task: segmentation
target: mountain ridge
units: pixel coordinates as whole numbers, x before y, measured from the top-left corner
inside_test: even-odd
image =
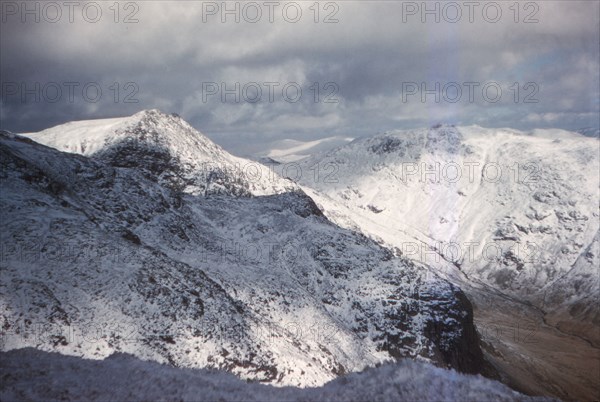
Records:
[[[208,194],[229,193],[246,196],[266,195],[280,193],[294,189],[294,185],[269,171],[264,165],[233,156],[191,126],[177,115],[163,113],[156,109],[145,110],[126,118],[90,120],[66,123],[37,133],[22,134],[26,137],[61,151],[79,154],[101,160],[115,167],[132,167],[143,168],[149,178],[157,180],[178,191],[194,194]]]

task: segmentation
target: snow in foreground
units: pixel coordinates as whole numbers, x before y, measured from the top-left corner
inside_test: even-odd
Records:
[[[319,388],[277,388],[256,383],[247,383],[230,374],[218,371],[183,369],[141,360],[126,354],[115,354],[103,361],[89,360],[26,348],[0,354],[0,400],[6,401],[21,400],[134,400],[273,401],[277,400],[296,401],[399,401],[410,400],[437,401],[441,400],[484,401],[544,400],[524,396],[499,383],[479,376],[467,375],[435,367],[429,364],[406,360],[394,365],[386,365],[336,379]]]

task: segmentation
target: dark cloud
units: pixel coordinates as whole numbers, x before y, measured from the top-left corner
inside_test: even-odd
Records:
[[[2,2],[0,73],[2,82],[1,127],[14,131],[35,131],[70,120],[130,115],[141,109],[156,108],[178,113],[203,132],[240,154],[261,147],[261,143],[283,138],[312,139],[333,135],[366,135],[392,128],[421,126],[439,121],[520,128],[553,127],[572,129],[599,125],[599,2],[558,1],[521,3],[517,24],[511,2],[499,2],[503,16],[495,23],[487,21],[481,11],[488,2],[480,2],[471,24],[464,2],[456,2],[464,13],[456,24],[443,20],[454,16],[451,8],[436,24],[430,14],[424,24],[419,14],[403,16],[403,10],[422,2],[320,2],[319,24],[314,22],[313,2],[297,2],[303,13],[299,23],[286,22],[278,7],[270,24],[264,4],[260,23],[235,22],[230,14],[224,24],[218,15],[206,15],[202,9],[222,2],[120,2],[117,24],[111,2],[81,2],[74,9],[74,22],[69,22],[63,1],[58,3],[64,14],[57,23],[47,22],[56,14],[43,15],[44,2],[30,2],[30,10],[39,4],[41,21],[37,24],[29,14],[24,23],[7,3],[22,7],[22,2]],[[419,93],[406,96],[409,83],[426,84],[427,89],[435,89],[436,82],[450,91],[436,103],[434,94],[428,94],[424,103]],[[206,97],[206,82],[234,88],[240,83],[239,102],[230,93],[223,102],[219,93]],[[500,86],[503,98],[493,103],[481,95],[483,85],[491,82]],[[97,4],[103,12],[97,23],[87,22],[81,12],[87,3],[92,11]],[[479,83],[473,100],[469,99],[465,82]],[[323,24],[324,17],[335,10],[338,23]],[[295,83],[303,89],[301,98],[293,103]],[[428,2],[428,7],[443,10],[447,3]],[[270,100],[268,82],[276,82],[274,99]],[[259,102],[246,101],[257,96],[256,87],[255,82],[262,91]],[[138,23],[122,22],[133,11]],[[280,91],[287,84],[293,84],[286,98]],[[455,104],[456,87],[455,82],[463,92]],[[538,23],[522,22],[531,13]],[[62,93],[55,102],[57,85]]]

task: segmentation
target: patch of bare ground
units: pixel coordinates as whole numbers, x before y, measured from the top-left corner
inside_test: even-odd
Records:
[[[535,307],[523,303],[494,292],[464,288],[473,303],[475,324],[480,335],[485,357],[499,372],[503,381],[513,388],[530,395],[541,395],[554,397],[565,400],[600,401],[600,349],[587,339],[569,333],[558,327],[554,327],[546,320],[542,311]]]

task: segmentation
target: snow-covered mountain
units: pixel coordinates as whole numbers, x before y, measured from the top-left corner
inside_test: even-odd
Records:
[[[309,157],[314,154],[330,150],[330,149],[345,145],[354,139],[350,137],[336,136],[310,141],[303,141],[288,139],[277,141],[268,146],[269,149],[261,152],[257,154],[259,160],[263,159],[271,163],[289,163],[298,161]]]
[[[592,358],[600,343],[598,301],[599,226],[598,217],[599,140],[560,130],[527,131],[441,126],[420,130],[396,131],[354,141],[322,153],[323,144],[298,144],[302,158],[264,161],[264,165],[231,155],[176,116],[150,109],[130,117],[69,123],[23,137],[4,132],[0,137],[2,246],[0,264],[0,319],[2,351],[29,346],[97,360],[117,351],[181,367],[223,369],[245,378],[280,385],[319,386],[335,377],[386,361],[410,357],[471,373],[484,373],[529,393],[584,399],[597,392],[598,362]],[[533,334],[541,343],[529,344],[511,326],[539,322]],[[488,331],[490,322],[506,332]]]
[[[398,256],[367,237],[331,223],[299,187],[261,167],[270,176],[250,177],[230,168],[231,164],[249,162],[230,155],[179,118],[156,111],[145,111],[129,118],[71,123],[25,137],[4,133],[0,135],[2,247],[0,278],[0,319],[2,351],[29,346],[89,358],[104,358],[115,352],[126,352],[141,358],[191,368],[208,367],[224,369],[246,378],[281,385],[320,385],[340,375],[386,361],[409,356],[465,372],[494,374],[483,358],[473,320],[471,304],[462,291],[422,264]],[[221,166],[217,179],[203,171],[204,163]]]
[[[405,255],[432,263],[449,262],[471,280],[480,282],[535,304],[551,313],[554,309],[568,304],[575,311],[571,318],[600,325],[598,305],[590,302],[598,290],[597,254],[592,243],[598,235],[599,165],[598,140],[559,130],[537,130],[528,134],[512,130],[494,130],[472,127],[442,126],[430,129],[394,132],[359,140],[328,153],[315,156],[301,163],[302,171],[308,171],[315,166],[328,167],[335,175],[321,176],[319,181],[310,175],[303,175],[300,181],[323,207],[326,214],[341,225],[351,226],[402,250]],[[570,288],[552,285],[568,276],[579,277]],[[414,249],[410,243],[417,238],[436,250],[439,256],[420,245]],[[592,338],[600,345],[600,339]]]
[[[407,258],[426,264],[463,289],[488,320],[486,324],[497,325],[499,316],[507,317],[503,309],[513,309],[512,326],[522,324],[523,316],[540,318],[540,325],[560,344],[567,333],[581,339],[594,354],[600,344],[599,275],[599,140],[560,130],[535,130],[527,133],[509,129],[487,129],[476,126],[460,127],[438,125],[429,129],[393,131],[372,137],[358,139],[342,147],[314,155],[294,165],[275,165],[278,171],[296,180],[317,203],[327,217],[340,226],[361,232]],[[599,370],[598,362],[591,363],[586,376],[593,378]],[[519,355],[511,345],[507,350],[515,354],[506,356],[508,366]],[[494,336],[491,342],[504,347],[507,343]],[[567,396],[565,389],[546,391]],[[554,378],[562,374],[555,365],[552,369]],[[528,370],[536,369],[534,364],[528,363]],[[551,379],[539,378],[540,384]]]
[[[196,130],[176,114],[167,115],[157,110],[146,110],[129,117],[70,122],[37,133],[23,134],[37,142],[64,152],[75,153],[99,159],[115,167],[133,167],[145,173],[147,177],[175,190],[191,194],[221,193],[239,195],[268,195],[294,190],[294,185],[273,174],[261,164],[231,155]]]

